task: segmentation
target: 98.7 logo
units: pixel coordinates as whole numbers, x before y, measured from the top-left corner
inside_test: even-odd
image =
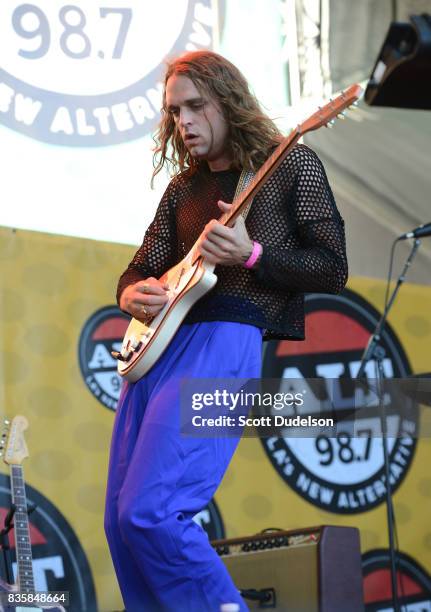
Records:
[[[335,435],[328,436],[321,434],[314,437],[274,437],[262,440],[265,449],[278,473],[293,487],[295,491],[310,502],[328,511],[339,513],[352,513],[364,511],[378,505],[384,498],[386,489],[383,444],[379,417],[375,416],[371,418],[360,418],[355,422],[346,422],[346,431],[339,429]],[[411,418],[394,415],[387,416],[388,430],[387,442],[390,465],[391,485],[394,489],[400,484],[414,455],[417,439],[417,422],[412,412]]]
[[[368,461],[370,458],[373,440],[372,433],[372,429],[360,429],[355,432],[355,437],[352,437],[349,432],[338,431],[334,438],[323,435],[317,436],[315,440],[315,447],[317,452],[320,456],[319,463],[322,466],[330,466],[337,462],[344,464],[350,464],[359,461]]]
[[[379,387],[374,378],[377,366],[374,360],[369,361],[366,368],[367,382],[355,383],[364,349],[380,317],[379,313],[363,297],[346,289],[341,296],[310,294],[305,299],[307,339],[303,342],[275,342],[267,347],[262,370],[264,378],[273,378],[279,381],[279,386],[292,392],[307,390],[307,401],[298,410],[298,416],[330,416],[335,418],[336,430],[295,432],[286,428],[278,436],[262,440],[263,447],[275,469],[284,482],[306,501],[326,511],[345,514],[364,512],[384,502],[387,487],[382,434],[386,436],[391,487],[394,492],[406,476],[414,456],[419,428],[417,406],[407,403],[397,382],[411,373],[408,360],[403,348],[390,326],[386,326],[380,342],[384,355],[382,364],[384,387],[382,409],[377,391]]]
[[[132,140],[151,132],[158,122],[161,105],[165,59],[185,51],[212,47],[213,31],[217,18],[210,0],[160,0],[153,2],[138,0],[122,0],[85,2],[81,0],[35,0],[31,2],[0,2],[0,121],[13,129],[47,142],[69,146],[103,146]]]
[[[18,56],[29,59],[38,59],[43,57],[49,52],[52,41],[52,33],[49,19],[46,13],[38,6],[34,4],[26,3],[19,6],[12,12],[12,23],[15,33],[23,39],[32,41],[34,38],[38,44],[34,49],[22,48],[18,49]],[[59,46],[62,52],[67,56],[74,59],[83,59],[89,57],[92,52],[92,46],[90,38],[85,30],[88,20],[86,13],[80,6],[69,4],[61,7],[58,13],[58,20],[62,27],[62,31],[59,37]],[[101,20],[116,18],[117,24],[117,33],[112,45],[112,59],[121,59],[131,22],[133,13],[132,8],[121,8],[99,7],[99,16]],[[99,50],[97,54],[102,60],[105,56],[105,51]]]

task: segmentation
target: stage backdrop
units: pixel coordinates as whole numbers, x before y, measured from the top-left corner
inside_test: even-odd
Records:
[[[1,227],[0,234],[2,287],[0,295],[1,321],[1,406],[4,416],[25,415],[30,424],[25,434],[30,456],[24,462],[29,501],[38,505],[30,517],[37,588],[71,591],[72,611],[118,610],[121,601],[103,532],[103,507],[110,435],[120,383],[110,351],[117,347],[128,321],[116,307],[114,297],[117,278],[133,255],[133,247]],[[252,534],[266,527],[295,528],[325,523],[359,527],[368,570],[367,595],[369,603],[384,598],[384,553],[386,538],[380,443],[365,437],[358,439],[286,442],[282,439],[244,439],[214,502],[197,517],[212,537]],[[354,277],[343,296],[310,295],[307,299],[308,340],[304,343],[273,342],[266,346],[263,367],[265,376],[289,375],[338,377],[354,373],[361,352],[384,300],[384,282]],[[414,440],[420,426],[418,415],[413,414],[399,425],[401,435],[391,446],[391,470],[396,488],[394,497],[400,547],[406,566],[408,592],[415,598],[427,587],[431,568],[431,529],[429,524],[431,443],[429,439]],[[386,348],[385,371],[389,377],[430,370],[430,288],[405,284],[390,318],[391,327],[383,340]],[[9,503],[7,465],[1,464],[1,509],[4,516]]]

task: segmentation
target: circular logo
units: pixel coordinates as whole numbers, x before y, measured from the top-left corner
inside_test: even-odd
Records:
[[[15,130],[42,141],[67,146],[104,146],[132,140],[149,133],[158,121],[161,102],[164,59],[187,50],[211,48],[213,41],[213,27],[219,17],[213,10],[211,0],[160,0],[154,3],[131,0],[116,3],[76,1],[71,5],[62,0],[35,0],[31,3],[0,3],[0,22],[2,26],[0,41],[0,121]]]
[[[378,416],[369,417],[369,413],[361,417],[361,411],[355,410],[355,392],[347,382],[356,376],[364,349],[380,317],[379,313],[366,301],[353,292],[347,290],[340,296],[310,294],[305,301],[307,338],[304,342],[277,341],[269,343],[264,357],[263,378],[290,379],[290,384],[297,379],[297,390],[309,399],[315,397],[312,385],[307,386],[307,379],[318,379],[331,386],[330,392],[336,400],[336,410],[355,413],[354,436],[347,420],[341,421],[347,425],[345,432],[339,424],[336,437],[318,435],[313,438],[275,437],[261,439],[265,450],[278,473],[290,487],[310,503],[327,511],[347,514],[367,511],[385,500],[385,483],[382,439],[380,433],[380,420]],[[396,489],[404,478],[414,456],[418,426],[415,406],[407,415],[391,414],[386,417],[392,491]],[[410,373],[410,367],[404,351],[392,329],[387,324],[379,345],[384,350],[383,369],[385,378],[404,377]],[[376,363],[372,360],[367,365],[366,373],[369,379],[375,377]],[[304,404],[305,413],[307,409],[307,400]]]
[[[366,612],[393,612],[389,550],[375,550],[366,552],[362,558],[362,565],[364,581],[364,598]],[[408,554],[397,551],[397,565],[398,601],[403,610],[414,612],[419,612],[431,609],[431,576]]]
[[[32,546],[34,583],[37,591],[68,591],[70,595],[70,612],[97,612],[95,589],[90,567],[83,549],[77,537],[69,524],[56,508],[43,496],[33,488],[26,485],[27,499],[29,507],[35,506],[35,510],[29,515],[30,531],[30,537]],[[0,523],[4,525],[4,519],[10,507],[10,488],[9,479],[4,475],[0,473]],[[9,535],[12,551],[15,547],[13,531]]]
[[[121,378],[117,371],[117,360],[111,355],[111,351],[120,351],[123,337],[130,321],[130,317],[119,310],[117,306],[107,306],[96,311],[86,322],[82,330],[79,340],[78,354],[81,373],[86,384],[93,396],[107,408],[115,410],[119,398],[121,387]]]
[[[222,539],[225,537],[225,531],[223,521],[217,505],[214,500],[211,500],[206,507],[194,516],[193,520],[204,529],[208,536],[209,540]]]

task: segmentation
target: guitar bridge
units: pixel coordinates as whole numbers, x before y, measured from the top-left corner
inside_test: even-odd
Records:
[[[131,351],[130,351],[125,358],[120,351],[111,351],[111,355],[116,359],[119,361],[126,362],[130,360],[132,353]]]

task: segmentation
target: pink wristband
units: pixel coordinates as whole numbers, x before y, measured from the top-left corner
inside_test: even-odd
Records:
[[[247,261],[243,264],[245,268],[249,269],[252,268],[260,256],[263,250],[263,248],[261,244],[256,241],[253,241],[253,248],[250,256]]]

